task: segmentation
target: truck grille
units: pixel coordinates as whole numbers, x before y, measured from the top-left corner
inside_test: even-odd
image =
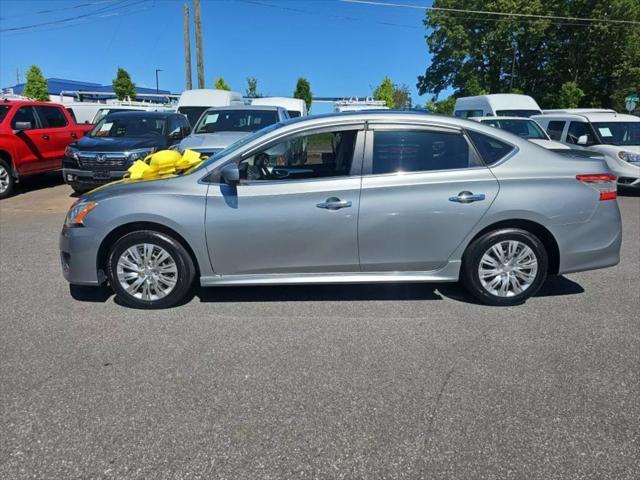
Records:
[[[93,169],[112,169],[115,167],[124,168],[127,162],[127,158],[121,153],[117,153],[109,152],[111,153],[95,152],[79,152],[78,157],[81,167]]]

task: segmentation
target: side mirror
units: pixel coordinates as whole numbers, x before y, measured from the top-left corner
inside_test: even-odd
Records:
[[[230,163],[223,167],[221,171],[221,177],[226,184],[233,185],[237,185],[240,180],[240,172],[237,163]]]
[[[587,145],[588,143],[588,135],[584,134],[586,135],[581,135],[577,140],[577,144],[580,145]]]
[[[17,122],[15,123],[14,132],[20,132],[18,131],[28,130],[32,128],[32,126],[31,122],[25,121],[21,122]]]

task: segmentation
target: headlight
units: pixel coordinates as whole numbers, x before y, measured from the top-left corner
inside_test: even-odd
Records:
[[[135,150],[128,152],[128,157],[129,161],[134,162],[137,160],[142,160],[148,156],[149,155],[155,152],[156,148],[149,148],[147,149],[141,149]]]
[[[640,154],[638,154],[631,152],[624,151],[620,151],[619,153],[618,151],[618,157],[622,160],[631,163],[640,163]]]
[[[73,204],[66,216],[64,223],[65,227],[76,227],[83,226],[83,221],[88,214],[97,206],[97,202],[88,202],[80,200]]]
[[[70,146],[65,147],[65,155],[66,157],[77,161],[78,159],[78,150],[77,150]]]

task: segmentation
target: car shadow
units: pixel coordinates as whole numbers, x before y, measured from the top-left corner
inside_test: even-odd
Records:
[[[40,174],[23,178],[19,183],[15,184],[14,190],[11,196],[14,197],[31,192],[48,188],[53,188],[65,183],[60,172],[52,172],[50,173]]]
[[[483,305],[470,295],[460,283],[418,283],[390,284],[355,284],[259,286],[194,288],[191,293],[176,306],[185,305],[197,297],[201,303],[228,303],[275,302],[374,301],[427,301],[440,300],[444,297],[465,303]],[[543,285],[535,297],[548,297],[572,295],[583,293],[584,289],[577,283],[562,276],[551,276]],[[115,294],[107,285],[99,286],[84,286],[70,285],[70,294],[75,300],[92,303],[104,303]],[[124,305],[116,296],[115,303]]]
[[[640,189],[636,188],[622,187],[618,186],[618,195],[622,197],[640,197]]]

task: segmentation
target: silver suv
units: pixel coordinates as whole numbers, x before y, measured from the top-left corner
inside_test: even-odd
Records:
[[[126,180],[84,195],[69,211],[59,242],[64,275],[71,284],[98,285],[108,281],[122,302],[134,307],[149,308],[169,307],[185,299],[195,279],[203,286],[376,282],[463,282],[477,299],[491,305],[515,305],[535,294],[548,276],[615,265],[619,260],[621,226],[616,197],[616,185],[604,162],[563,158],[513,134],[467,120],[412,113],[358,112],[301,118],[272,125],[232,145],[184,175],[145,181]]]

